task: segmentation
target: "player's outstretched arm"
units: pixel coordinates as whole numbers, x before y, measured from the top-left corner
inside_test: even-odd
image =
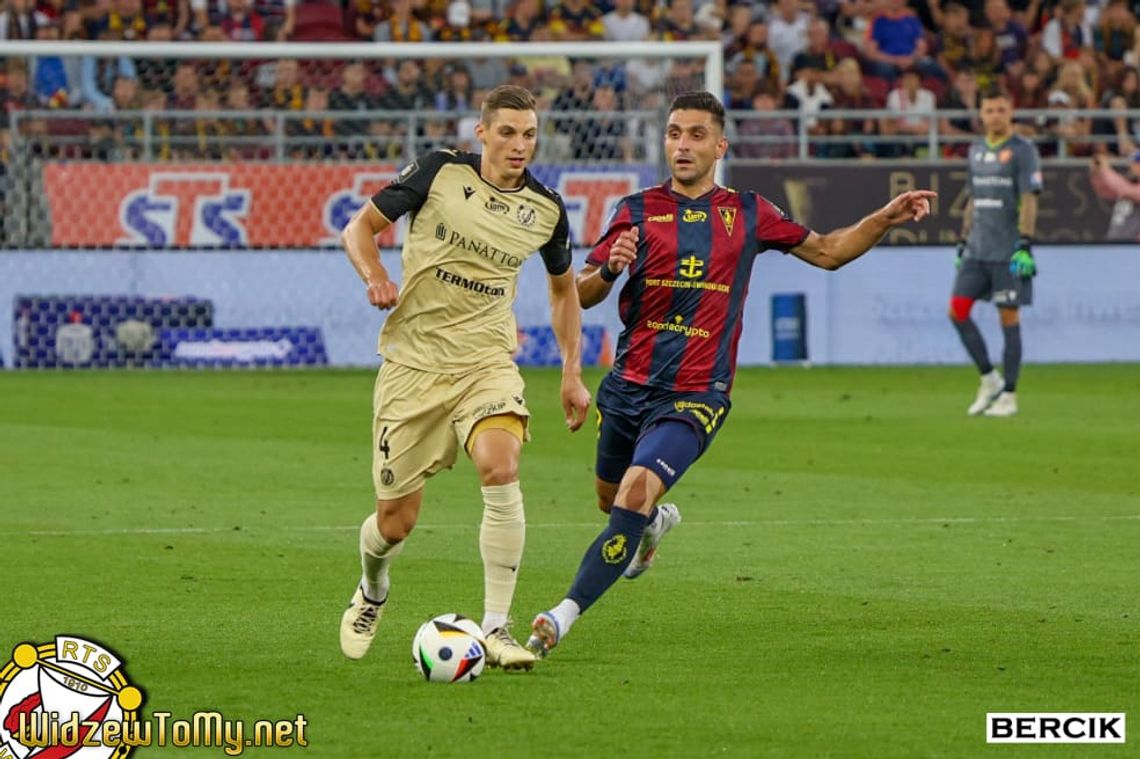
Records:
[[[837,269],[862,255],[875,245],[891,228],[913,221],[920,221],[930,213],[930,200],[936,197],[935,191],[917,190],[900,194],[883,207],[865,217],[854,225],[822,235],[813,232],[798,246],[789,250],[792,254],[815,266],[830,270]]]
[[[384,309],[394,307],[398,299],[398,289],[381,263],[378,249],[375,240],[376,236],[390,225],[390,221],[369,201],[362,206],[347,224],[341,235],[341,241],[350,261],[366,286],[368,299],[371,305]]]
[[[562,378],[560,394],[566,422],[571,431],[577,431],[584,424],[590,401],[590,395],[582,381],[581,372],[581,311],[575,279],[571,268],[561,274],[549,276],[552,313],[552,325],[562,356]]]

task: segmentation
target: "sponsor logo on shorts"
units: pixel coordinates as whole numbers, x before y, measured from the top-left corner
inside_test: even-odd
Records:
[[[393,470],[388,467],[382,468],[380,477],[382,485],[388,487],[394,484],[395,478]]]
[[[474,419],[480,419],[497,414],[503,410],[507,405],[505,401],[495,401],[478,407],[473,411],[472,415]]]
[[[675,469],[662,459],[658,458],[654,461],[659,467],[671,477],[676,475]]]

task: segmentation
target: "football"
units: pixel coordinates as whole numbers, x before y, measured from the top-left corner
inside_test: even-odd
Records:
[[[438,616],[424,623],[416,633],[412,645],[413,661],[418,672],[429,682],[450,683],[472,682],[481,674],[485,665],[486,651],[483,633],[479,625],[471,619],[459,614],[450,613]]]

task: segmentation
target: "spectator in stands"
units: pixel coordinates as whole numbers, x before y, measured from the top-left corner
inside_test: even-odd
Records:
[[[751,60],[756,67],[761,79],[778,89],[783,87],[783,76],[778,59],[775,54],[768,46],[768,28],[766,23],[762,21],[754,21],[749,28],[747,38],[739,45],[734,45],[730,49],[735,51],[727,59],[731,66],[742,60]]]
[[[127,41],[142,40],[146,38],[148,22],[141,0],[111,0],[107,7],[107,14],[102,16],[90,30],[93,36],[98,37],[103,31],[109,31],[113,33],[115,39],[122,39]]]
[[[113,110],[111,95],[116,77],[124,76],[137,79],[137,70],[132,59],[126,56],[82,56],[80,66],[80,89],[85,106],[99,112],[107,112]],[[100,39],[112,39],[116,36],[108,30],[101,34]]]
[[[543,26],[542,11],[539,0],[518,0],[512,7],[508,15],[494,26],[493,38],[497,41],[526,41],[531,40],[534,32]]]
[[[577,123],[571,138],[571,147],[574,158],[578,160],[633,162],[633,147],[628,135],[628,125],[624,114],[619,113],[619,104],[617,94],[611,86],[599,86],[594,91],[590,117]]]
[[[1007,0],[985,0],[985,18],[994,33],[996,45],[1000,52],[1001,61],[1007,72],[1017,74],[1022,66],[1027,53],[1028,35],[1025,27],[1013,18],[1010,7]]]
[[[810,65],[820,71],[824,83],[831,86],[838,80],[834,72],[838,62],[838,58],[831,48],[830,31],[827,22],[820,18],[810,21],[807,32],[807,45],[805,49],[796,54],[791,63],[791,73],[793,77],[798,70],[806,66]]]
[[[227,147],[227,158],[234,160],[260,158],[264,159],[270,156],[259,138],[266,134],[263,123],[259,119],[247,116],[235,116],[226,119],[225,123],[227,136],[235,138]],[[231,82],[225,97],[225,109],[234,112],[248,112],[253,110],[249,86],[242,79],[235,77]]]
[[[695,20],[692,0],[670,0],[668,9],[659,26],[659,38],[664,41],[676,41],[697,40],[703,37],[702,31]]]
[[[971,69],[964,67],[956,72],[950,88],[947,92],[942,105],[943,109],[967,111],[966,116],[943,117],[940,122],[940,132],[943,137],[957,137],[962,139],[946,141],[943,153],[943,157],[967,157],[969,149],[969,145],[976,136],[983,133],[979,112],[978,85],[976,76]]]
[[[746,110],[752,107],[754,97],[757,91],[761,89],[762,83],[754,63],[748,59],[741,59],[730,67],[726,90],[723,99],[724,107],[729,110]]]
[[[888,94],[886,108],[894,112],[899,116],[881,119],[880,127],[883,134],[902,135],[925,137],[929,134],[931,123],[937,106],[934,94],[922,86],[920,73],[912,67],[903,72],[899,85]],[[912,155],[922,151],[904,145],[903,154]],[[925,143],[920,147],[925,149]]]
[[[737,51],[730,48],[739,43],[742,47],[747,35],[749,27],[755,18],[756,9],[749,3],[735,3],[728,7],[725,27],[722,31],[722,43],[725,49],[725,59],[731,58]]]
[[[227,131],[224,119],[218,113],[221,109],[221,97],[215,89],[207,88],[198,93],[194,110],[201,112],[194,120],[194,131],[195,141],[191,152],[194,158],[209,160],[219,160],[223,153],[223,141]]]
[[[445,71],[443,87],[435,94],[435,110],[454,113],[473,111],[473,96],[474,86],[469,72],[464,65],[457,63],[449,66]]]
[[[465,0],[454,0],[447,6],[446,23],[436,33],[436,40],[444,42],[462,42],[471,41],[482,36],[481,31],[471,28],[471,5]]]
[[[1125,0],[1110,0],[1109,4],[1101,13],[1098,25],[1094,32],[1095,46],[1098,52],[1098,60],[1104,73],[1110,78],[1118,76],[1124,65],[1125,56],[1130,52],[1137,33],[1137,21]]]
[[[1091,25],[1085,19],[1086,4],[1084,0],[1061,0],[1056,16],[1047,23],[1042,31],[1041,46],[1055,59],[1075,59],[1082,48],[1092,48],[1094,41],[1094,37]]]
[[[30,40],[36,38],[36,22],[33,4],[32,0],[6,0],[5,10],[0,15],[0,39],[21,40]]]
[[[1104,138],[1109,138],[1106,143],[1098,144],[1096,152],[1107,152],[1112,145],[1114,137],[1116,154],[1123,156],[1132,154],[1140,141],[1140,74],[1135,67],[1129,66],[1123,69],[1119,75],[1115,86],[1105,91],[1099,104],[1100,108],[1114,111],[1113,115],[1107,118],[1097,118],[1093,124],[1093,133]]]
[[[8,128],[10,121],[10,115],[13,111],[32,109],[39,107],[34,94],[29,90],[28,75],[25,60],[17,58],[11,58],[7,61],[4,80],[4,89],[0,91],[0,101],[2,105],[4,128]]]
[[[79,88],[80,74],[80,61],[71,56],[65,58],[57,55],[44,55],[31,58],[31,69],[32,89],[40,107],[49,108],[67,108],[81,99]],[[60,38],[60,26],[58,21],[43,14],[37,14],[36,39],[49,45]]]
[[[785,107],[797,110],[809,135],[824,135],[828,128],[815,116],[825,109],[832,106],[834,98],[823,82],[823,72],[810,63],[796,72],[794,81],[787,88],[785,96]]]
[[[885,10],[873,18],[862,54],[869,61],[866,73],[893,81],[903,71],[921,64],[927,53],[927,47],[922,26],[917,16],[905,6],[906,0],[886,0]]]
[[[785,159],[795,157],[798,151],[795,139],[795,128],[790,120],[779,115],[777,111],[777,101],[771,93],[760,89],[754,96],[750,105],[757,117],[742,118],[737,122],[736,137],[731,144],[732,156],[739,158]]]
[[[1002,74],[1002,62],[993,30],[988,28],[982,28],[975,31],[970,41],[968,65],[977,78],[979,88],[984,89],[1000,82]]]
[[[369,120],[359,117],[379,107],[379,100],[367,92],[365,87],[367,75],[366,65],[360,61],[351,61],[341,70],[341,84],[328,95],[329,110],[335,111],[352,112],[354,116],[338,118],[335,123],[335,133],[339,138],[344,138],[343,143],[348,145],[348,156],[358,157],[361,152],[360,138],[368,132]]]
[[[228,0],[228,10],[220,23],[221,31],[229,41],[248,42],[259,41],[263,39],[265,28],[265,22],[261,15],[253,9],[250,0]]]
[[[1026,68],[1020,75],[1014,79],[1010,87],[1010,92],[1016,112],[1031,109],[1043,109],[1047,107],[1047,89],[1039,71],[1034,68]]]
[[[171,145],[172,123],[167,119],[160,116],[168,111],[168,95],[160,89],[145,89],[142,94],[142,110],[153,114],[151,120],[151,155],[141,155],[146,160],[170,161],[173,157],[173,146]]]
[[[817,155],[829,158],[863,158],[874,157],[874,145],[870,140],[858,138],[874,136],[877,131],[876,121],[871,118],[836,118],[825,119],[826,134],[833,136],[847,136],[851,140],[843,143],[833,143],[822,146]],[[836,66],[832,110],[860,110],[880,108],[883,104],[876,101],[866,90],[858,60],[849,57],[842,60]]]
[[[808,44],[807,33],[811,16],[801,9],[798,0],[776,0],[768,21],[768,45],[775,54],[786,81],[791,76],[792,62],[798,53],[806,49]]]
[[[136,63],[136,67],[140,84],[143,90],[160,89],[169,85],[179,62],[175,59],[169,59],[146,57],[140,57]],[[174,29],[169,23],[156,23],[149,27],[147,33],[147,42],[169,42],[173,40]]]
[[[335,148],[332,139],[335,135],[334,125],[330,119],[315,118],[308,114],[318,113],[329,110],[330,93],[325,87],[313,86],[306,91],[303,106],[304,114],[288,117],[284,125],[285,134],[291,138],[290,157],[297,158],[331,157]]]
[[[389,17],[375,26],[373,40],[381,42],[425,42],[431,40],[431,32],[428,26],[414,17],[412,13],[413,5],[412,0],[391,0]]]
[[[273,67],[272,80],[272,87],[262,92],[259,103],[261,108],[271,109],[302,110],[306,97],[305,87],[299,82],[299,64],[297,60],[284,58],[277,60]]]
[[[635,0],[614,0],[614,9],[602,17],[603,33],[603,40],[614,42],[635,42],[649,39],[651,29],[649,19],[635,11]]]
[[[871,27],[872,22],[880,9],[880,0],[839,0],[837,22],[837,27],[841,35],[850,42],[859,45],[863,43]]]
[[[1093,89],[1090,83],[1090,72],[1084,66],[1074,61],[1064,63],[1059,67],[1055,84],[1052,91],[1061,91],[1068,95],[1073,108],[1082,110],[1092,108],[1094,102]]]
[[[421,81],[420,67],[417,61],[405,58],[399,62],[393,86],[381,97],[380,107],[386,110],[395,111],[417,111],[429,109],[434,103],[434,96]]]
[[[599,40],[603,37],[602,11],[587,0],[562,0],[549,11],[548,23],[553,39],[564,41]]]
[[[1134,152],[1130,155],[1130,164],[1126,175],[1122,175],[1111,167],[1108,156],[1101,154],[1094,157],[1090,170],[1090,183],[1095,193],[1102,199],[1114,202],[1114,207],[1110,217],[1110,224],[1105,236],[1106,241],[1140,241],[1140,152]]]
[[[973,32],[969,24],[969,14],[966,7],[956,2],[949,2],[944,6],[941,14],[942,24],[935,37],[934,54],[939,64],[948,77],[959,69],[970,53],[970,40]]]

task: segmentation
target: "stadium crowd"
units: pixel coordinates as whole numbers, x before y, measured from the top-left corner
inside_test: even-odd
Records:
[[[0,38],[43,40],[46,55],[5,60],[2,97],[5,135],[12,110],[65,109],[87,112],[79,122],[27,123],[26,130],[75,130],[102,152],[128,158],[140,121],[94,119],[108,113],[150,111],[160,144],[155,157],[255,157],[265,150],[264,135],[285,133],[294,156],[405,157],[409,128],[421,150],[471,132],[469,115],[490,87],[507,81],[535,90],[567,157],[601,160],[652,158],[645,123],[620,112],[653,109],[675,92],[703,85],[701,61],[676,59],[665,65],[652,62],[562,58],[543,54],[521,59],[306,61],[173,60],[117,57],[65,58],[50,52],[54,40],[225,41],[502,41],[607,40],[615,45],[630,41],[721,40],[725,53],[725,105],[732,110],[736,157],[781,158],[798,154],[791,138],[802,124],[813,137],[844,136],[845,141],[822,141],[811,150],[818,157],[868,157],[913,154],[916,148],[883,136],[927,135],[933,118],[939,135],[964,138],[978,132],[977,93],[989,83],[1004,83],[1018,108],[1058,111],[1019,121],[1019,129],[1035,136],[1044,155],[1056,155],[1062,139],[1068,155],[1133,154],[1140,139],[1140,0],[773,0],[769,3],[726,0],[347,0],[342,4],[327,0],[4,0]],[[294,119],[226,118],[224,112],[265,108],[297,114]],[[828,118],[828,111],[889,108],[889,117]],[[435,111],[439,117],[409,121],[406,115],[385,120],[383,112]],[[951,140],[940,147],[945,156],[962,155],[966,147]],[[158,118],[169,110],[202,111],[203,117]],[[1097,119],[1081,114],[1096,107],[1114,112]],[[336,119],[312,118],[312,112],[338,112]],[[938,108],[967,112],[944,118]]]

